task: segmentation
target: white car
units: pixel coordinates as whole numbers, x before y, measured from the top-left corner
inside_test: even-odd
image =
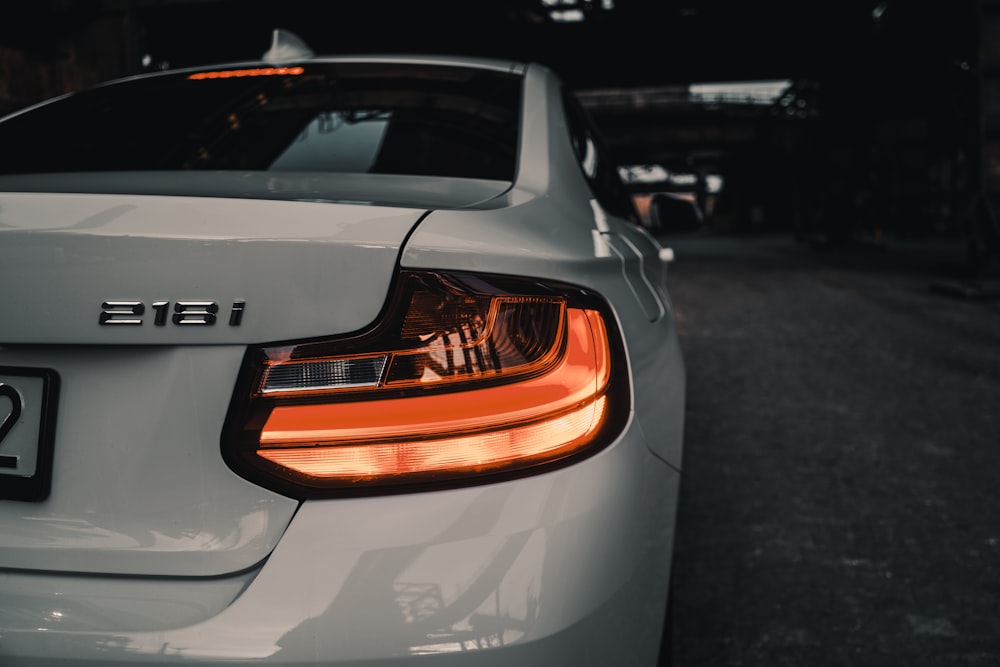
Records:
[[[588,120],[551,70],[535,64],[449,57],[317,57],[280,32],[262,61],[137,76],[46,102],[0,120],[0,661],[2,665],[228,664],[309,665],[656,665],[667,604],[682,450],[685,374],[666,285],[668,253],[637,223],[630,201]]]

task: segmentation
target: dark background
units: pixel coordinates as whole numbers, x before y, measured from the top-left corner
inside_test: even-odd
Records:
[[[667,189],[697,196],[709,214],[709,227],[724,232],[786,231],[809,243],[884,245],[890,238],[939,237],[962,239],[969,276],[976,279],[995,269],[998,238],[994,201],[1000,193],[1000,3],[996,0],[818,0],[814,2],[717,0],[339,0],[325,2],[236,0],[39,0],[5,4],[0,22],[0,113],[104,80],[145,71],[260,58],[276,26],[294,31],[320,54],[408,52],[478,55],[535,60],[557,69],[595,117],[624,165],[657,165],[687,178],[631,184],[637,194]],[[687,86],[695,82],[786,80],[793,85],[781,101],[757,105],[735,98],[717,104],[690,99]],[[709,194],[707,177],[722,176],[723,189]],[[568,11],[583,20],[558,21]]]

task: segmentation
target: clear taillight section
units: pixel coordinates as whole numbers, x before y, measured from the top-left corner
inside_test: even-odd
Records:
[[[269,487],[298,496],[330,495],[352,490],[398,490],[426,484],[455,483],[529,471],[574,459],[607,442],[627,402],[625,381],[615,381],[614,366],[619,355],[617,339],[608,329],[606,306],[593,296],[575,288],[497,277],[409,272],[402,274],[394,299],[380,324],[359,336],[251,349],[227,424],[223,450],[231,466],[243,475]]]

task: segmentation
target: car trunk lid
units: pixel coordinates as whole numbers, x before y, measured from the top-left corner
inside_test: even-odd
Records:
[[[37,430],[52,429],[51,490],[45,500],[0,500],[0,568],[158,576],[217,576],[247,569],[267,557],[292,518],[298,502],[259,487],[231,472],[220,456],[220,436],[247,344],[335,335],[362,329],[376,320],[390,290],[401,245],[424,209],[365,205],[130,195],[9,193],[0,195],[0,264],[5,285],[0,300],[0,382],[18,389],[19,415],[14,419],[13,399],[0,397],[0,420],[16,422],[0,445],[0,453],[16,458],[40,439]],[[56,391],[45,416],[41,414],[38,397],[45,381]],[[10,483],[17,469],[0,470],[0,484]]]

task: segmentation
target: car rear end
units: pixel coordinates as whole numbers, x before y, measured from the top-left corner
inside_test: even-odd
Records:
[[[0,558],[0,663],[6,665],[179,663],[209,666],[254,660],[266,664],[644,664],[656,659],[678,475],[651,446],[636,414],[628,353],[641,342],[626,331],[615,293],[631,298],[613,256],[581,262],[576,250],[541,227],[523,237],[523,216],[566,216],[544,197],[517,192],[518,146],[524,139],[524,68],[505,63],[406,62],[390,58],[368,62],[336,60],[277,66],[253,64],[161,75],[98,88],[0,121],[5,153],[0,170]],[[442,241],[427,224],[441,215],[466,216],[468,230]]]

